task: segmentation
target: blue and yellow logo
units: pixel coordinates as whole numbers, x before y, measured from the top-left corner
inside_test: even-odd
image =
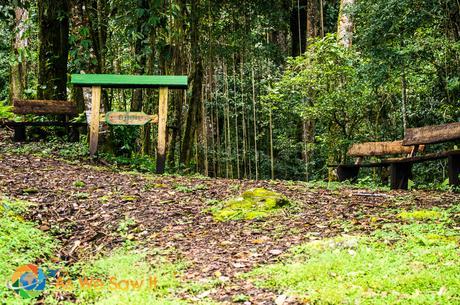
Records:
[[[7,286],[12,289],[20,296],[24,299],[33,298],[38,296],[42,293],[45,288],[46,284],[46,277],[42,269],[32,264],[29,264],[18,267],[12,276],[11,283]]]

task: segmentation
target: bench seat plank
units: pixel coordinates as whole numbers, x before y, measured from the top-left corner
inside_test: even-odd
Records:
[[[77,109],[75,103],[67,101],[55,100],[25,100],[13,99],[13,113],[18,114],[31,114],[42,115],[46,114],[67,115],[72,115],[77,114]]]
[[[433,126],[428,126],[417,128],[410,128],[406,130],[405,136],[402,144],[405,146],[425,144],[433,144],[440,143],[448,141],[460,139],[460,122],[453,123]]]
[[[391,142],[372,142],[356,143],[352,145],[348,151],[348,155],[356,157],[367,156],[378,156],[400,154],[411,154],[413,147],[409,146],[403,146],[402,141],[393,141]]]

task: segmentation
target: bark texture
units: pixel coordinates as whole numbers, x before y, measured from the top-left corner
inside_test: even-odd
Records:
[[[68,0],[38,0],[39,20],[39,39],[40,43],[39,52],[39,65],[38,86],[37,95],[39,99],[54,99],[67,100],[66,88],[67,84],[67,69],[69,46],[68,38],[69,36],[69,11],[70,9]]]

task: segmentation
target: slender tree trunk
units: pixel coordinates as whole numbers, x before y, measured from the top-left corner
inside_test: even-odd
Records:
[[[254,146],[255,166],[255,180],[259,179],[258,161],[258,157],[257,136],[257,131],[256,110],[256,93],[255,82],[255,78],[254,63],[252,66],[252,90],[253,110],[253,124],[254,142]]]
[[[201,93],[202,95],[201,103],[201,107],[200,112],[201,110],[202,123],[200,127],[200,131],[198,137],[200,148],[199,150],[200,154],[199,162],[200,166],[200,170],[205,176],[209,176],[208,160],[208,156],[207,125],[207,115],[206,115],[204,94],[205,90],[202,89]],[[206,87],[204,83],[202,87]]]
[[[70,8],[68,0],[38,0],[39,36],[40,45],[39,50],[39,63],[38,82],[37,97],[40,99],[54,99],[67,100],[67,66],[69,47],[68,36],[69,38],[69,18]]]
[[[220,131],[219,112],[219,108],[217,104],[216,104],[215,108],[216,126],[216,143],[217,147],[216,156],[217,165],[216,170],[216,177],[220,177],[222,175],[221,164],[221,144]],[[224,116],[224,128],[223,130],[226,135],[225,122],[225,113]],[[214,74],[213,77],[214,79]]]
[[[224,82],[224,89],[225,101],[226,101],[225,105],[224,122],[226,127],[225,131],[225,135],[224,139],[225,139],[226,156],[225,160],[226,164],[226,178],[233,177],[233,173],[230,173],[231,169],[231,164],[230,160],[231,154],[231,132],[230,128],[229,103],[229,87],[228,78],[227,67],[224,62],[223,64]]]
[[[272,113],[272,109],[270,105],[269,114],[269,126],[270,144],[270,154],[271,172],[271,177],[272,181],[275,177],[274,164],[273,141],[273,130]]]
[[[321,33],[321,37],[324,37],[325,34],[324,29],[324,11],[323,11],[324,9],[323,0],[320,0],[320,21]]]
[[[401,98],[402,106],[401,104],[402,110],[402,114],[403,128],[404,132],[406,131],[407,127],[407,85],[405,71],[405,69],[404,66],[402,71],[401,78]]]
[[[235,124],[235,136],[236,156],[237,174],[237,178],[240,179],[241,177],[240,172],[240,168],[239,147],[239,142],[238,113],[237,101],[236,82],[237,82],[236,67],[235,58],[233,58],[233,71],[234,85],[233,83],[234,89],[234,104]]]
[[[247,154],[247,145],[246,147],[247,139],[246,121],[245,114],[245,110],[244,89],[244,82],[243,78],[244,74],[244,66],[243,61],[241,61],[240,65],[240,78],[241,92],[242,114],[242,123],[243,145],[243,156],[242,154],[243,162],[243,168],[244,178],[248,178],[248,174],[247,169],[248,169]]]

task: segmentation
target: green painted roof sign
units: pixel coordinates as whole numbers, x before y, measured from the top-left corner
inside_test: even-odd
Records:
[[[146,124],[150,122],[157,123],[158,119],[157,115],[148,115],[142,112],[107,112],[105,115],[105,120],[107,124],[114,125],[124,125],[141,126]]]
[[[126,75],[104,74],[71,74],[71,82],[73,85],[85,87],[99,86],[107,88],[150,88],[167,87],[173,89],[186,89],[188,86],[188,77],[186,76],[149,75]]]

